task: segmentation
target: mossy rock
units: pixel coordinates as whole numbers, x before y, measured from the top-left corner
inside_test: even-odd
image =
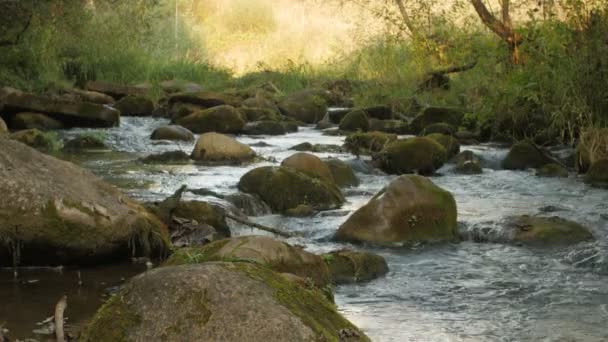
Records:
[[[381,120],[389,120],[393,119],[394,116],[393,111],[390,106],[382,105],[375,105],[377,106],[373,106],[362,108],[363,111],[368,114],[366,115],[370,118]]]
[[[28,112],[22,112],[16,114],[12,121],[12,129],[37,129],[42,131],[63,129],[65,127],[61,121],[57,120],[46,115],[45,114]]]
[[[309,205],[305,204],[301,204],[297,206],[297,207],[289,209],[283,213],[285,214],[283,215],[290,217],[300,217],[298,218],[309,217],[313,216],[316,214],[316,210],[312,207]]]
[[[74,165],[40,153],[22,144],[9,140],[3,140],[0,158],[5,167],[0,167],[0,191],[3,195],[0,199],[0,240],[20,242],[20,261],[22,265],[93,264],[127,259],[133,255],[158,255],[168,249],[168,235],[166,226],[139,204],[130,199],[116,188],[98,178],[90,172]],[[6,266],[11,264],[10,244],[0,244],[0,264]]]
[[[247,145],[239,142],[233,138],[219,133],[210,132],[201,135],[198,140],[191,155],[192,159],[203,162],[218,163],[225,163],[230,164],[248,162],[254,159],[256,155],[253,149]]]
[[[426,138],[432,139],[442,145],[447,152],[447,158],[449,159],[457,155],[460,151],[460,145],[459,141],[455,138],[451,136],[440,133],[434,133],[426,136]]]
[[[84,134],[69,140],[64,144],[64,150],[69,151],[99,150],[109,150],[109,148],[101,138],[93,135],[88,135]]]
[[[344,146],[347,150],[356,155],[363,154],[367,154],[379,152],[383,149],[390,143],[397,140],[397,135],[380,132],[358,132],[349,135],[345,140]]]
[[[347,114],[353,110],[349,108],[340,108],[338,109],[329,109],[327,113],[328,115],[329,121],[334,124],[339,124],[346,115]]]
[[[315,155],[303,152],[298,152],[283,160],[280,166],[289,167],[313,177],[321,179],[329,183],[334,183],[332,173],[328,165]]]
[[[339,208],[343,204],[345,200],[340,190],[335,184],[324,181],[318,178],[311,177],[301,172],[289,167],[274,167],[268,166],[254,169],[246,173],[240,180],[238,186],[239,190],[247,193],[256,194],[272,208],[276,212],[284,212],[291,208],[295,208],[302,204],[307,204],[317,210],[326,210]]]
[[[154,103],[150,99],[140,96],[134,96],[130,95],[122,98],[115,103],[114,107],[120,111],[122,116],[149,116],[153,113],[155,108]]]
[[[58,149],[59,145],[56,135],[50,134],[53,132],[42,132],[37,129],[29,129],[15,132],[10,135],[10,139],[17,141],[34,148],[46,152],[50,152],[54,151]]]
[[[396,134],[407,134],[410,132],[408,123],[404,121],[400,120],[389,120],[369,119],[369,131],[375,131]]]
[[[312,144],[308,142],[305,142],[300,144],[295,145],[289,148],[289,150],[302,151],[306,151],[318,153],[345,153],[346,151],[342,146],[329,144]]]
[[[227,239],[219,240],[198,248],[190,248],[177,250],[165,263],[166,267],[184,264],[199,263],[214,261],[252,261],[266,266],[279,273],[291,273],[305,279],[310,279],[317,287],[323,287],[331,284],[331,278],[328,267],[321,257],[306,251],[301,248],[292,246],[282,241],[263,236],[240,236]]]
[[[134,278],[102,307],[83,331],[80,341],[88,342],[178,340],[193,341],[340,341],[341,332],[348,331],[357,337],[350,341],[369,341],[365,334],[341,316],[319,290],[305,288],[264,266],[250,263],[234,263],[215,262],[200,264],[157,268]]]
[[[542,150],[530,141],[525,140],[517,143],[512,146],[503,163],[503,168],[511,170],[524,170],[530,168],[540,168],[547,164],[555,163],[555,160],[546,152]]]
[[[410,124],[410,128],[414,134],[419,134],[426,127],[432,124],[439,123],[446,123],[459,128],[464,117],[464,113],[460,109],[440,107],[428,107],[420,114],[416,116]]]
[[[274,110],[266,108],[252,107],[242,107],[237,110],[241,113],[241,115],[244,119],[249,122],[260,121],[280,121],[281,117],[278,111],[278,109]]]
[[[170,119],[171,117],[171,122],[174,123],[178,120],[182,118],[186,117],[196,112],[199,112],[207,108],[198,105],[187,103],[176,102],[172,104],[167,104],[168,108],[168,115]]]
[[[245,126],[245,122],[241,116],[234,107],[226,105],[214,107],[205,110],[193,113],[185,117],[176,120],[176,123],[188,129],[197,134],[211,132],[235,134],[241,132]]]
[[[194,141],[194,136],[192,132],[186,128],[178,125],[167,125],[156,128],[151,135],[151,140],[159,140],[182,141]]]
[[[278,113],[279,109],[277,105],[274,100],[274,96],[270,93],[261,89],[257,89],[254,96],[250,97],[245,100],[241,104],[243,108],[256,108],[267,109],[273,112]]]
[[[309,124],[314,124],[323,119],[327,111],[327,104],[324,94],[325,96],[326,91],[317,89],[304,89],[290,94],[279,103],[279,107],[284,115],[291,117],[299,121]]]
[[[164,152],[157,154],[153,154],[141,159],[141,162],[145,164],[187,164],[191,162],[190,156],[186,153],[182,151],[178,150],[176,151],[172,151]]]
[[[456,164],[453,170],[455,173],[469,175],[475,174],[479,174],[484,173],[480,164],[480,159],[471,151],[467,150],[463,151],[454,157],[452,161]]]
[[[340,130],[347,131],[360,131],[364,132],[368,131],[370,126],[369,122],[368,117],[365,111],[361,110],[355,110],[348,113],[341,121],[339,126]]]
[[[387,274],[389,270],[387,262],[382,256],[366,252],[361,252],[349,250],[340,250],[321,255],[329,267],[334,284],[347,284],[371,281]]]
[[[394,174],[417,173],[425,175],[433,174],[438,169],[447,161],[447,153],[445,149],[442,145],[431,139],[424,137],[416,137],[403,140],[399,140],[391,143],[382,150],[379,157],[380,164],[380,168],[384,171],[390,174]]]
[[[247,123],[243,129],[243,133],[249,135],[273,135],[273,136],[286,134],[287,132],[285,125],[281,122],[277,121],[259,121]]]
[[[355,187],[359,185],[359,180],[355,174],[351,166],[343,161],[338,159],[329,159],[324,161],[327,166],[328,166],[335,184],[342,188],[351,187]]]
[[[590,184],[596,187],[608,188],[608,159],[602,159],[593,163],[585,176],[585,181]]]
[[[510,231],[514,242],[539,245],[551,245],[574,244],[579,242],[593,240],[594,238],[591,232],[585,227],[577,223],[558,217],[545,217],[522,215],[524,216],[512,217],[507,219],[506,226]]]
[[[421,135],[423,136],[427,136],[431,134],[442,134],[451,136],[455,134],[456,130],[455,127],[449,124],[442,122],[438,123],[435,123],[425,127],[422,132]]]
[[[420,241],[434,241],[455,240],[457,236],[457,216],[456,203],[451,193],[437,186],[427,178],[415,175],[399,176],[389,184],[384,192],[374,197],[365,205],[353,213],[339,228],[335,236],[336,240],[348,242],[367,242],[389,246]]]
[[[225,105],[236,107],[238,107],[242,101],[238,98],[229,94],[206,91],[202,91],[198,92],[190,92],[176,93],[171,95],[168,100],[169,104],[180,103],[184,103],[193,104],[205,108],[210,108]]]
[[[561,165],[555,163],[547,164],[536,170],[536,176],[550,178],[564,178],[568,177],[568,170]]]
[[[168,225],[171,225],[174,217],[195,221],[200,224],[206,224],[212,226],[221,237],[231,237],[231,229],[226,221],[226,216],[223,210],[203,201],[186,201],[184,200],[176,201],[169,197],[164,201],[157,204],[148,206],[148,210],[154,214]]]

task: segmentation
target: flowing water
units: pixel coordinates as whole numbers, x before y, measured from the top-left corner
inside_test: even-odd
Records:
[[[432,181],[453,193],[457,202],[459,227],[464,242],[412,246],[395,249],[374,248],[333,243],[329,238],[350,213],[363,205],[394,177],[371,172],[360,172],[361,186],[344,191],[348,201],[340,210],[320,213],[311,218],[290,218],[274,215],[251,218],[262,223],[303,234],[289,242],[306,245],[311,252],[323,252],[345,247],[358,249],[365,248],[386,258],[390,269],[388,276],[363,284],[336,287],[336,302],[340,311],[376,341],[608,341],[608,191],[589,187],[574,175],[566,179],[537,178],[532,172],[500,170],[499,165],[508,150],[484,145],[462,147],[483,156],[484,174],[471,176],[454,175],[447,164]],[[204,188],[222,194],[234,193],[240,176],[254,167],[277,164],[293,153],[288,147],[304,142],[342,145],[344,137],[326,136],[311,128],[301,128],[299,132],[279,137],[238,137],[239,141],[251,145],[266,161],[242,167],[213,167],[198,165],[172,166],[143,166],[135,161],[145,155],[179,149],[190,152],[194,143],[154,143],[148,137],[155,127],[166,124],[166,120],[147,118],[123,118],[120,128],[89,130],[103,136],[114,152],[89,154],[71,159],[124,189],[133,197],[146,201],[162,200],[185,183],[190,189]],[[519,246],[502,242],[502,221],[506,216],[541,213],[577,221],[591,228],[597,241],[568,247],[541,249]],[[0,285],[0,294],[16,292],[22,293],[9,298],[11,309],[0,310],[0,320],[23,328],[23,322],[9,313],[17,310],[19,317],[37,310],[44,311],[35,317],[42,319],[52,305],[46,300],[40,300],[28,286],[2,281]],[[354,156],[347,154],[318,153],[318,157],[335,157],[350,161]],[[234,225],[234,235],[262,233]],[[102,290],[89,292],[91,302],[98,304]],[[76,129],[64,132],[67,137],[90,131],[86,129]],[[116,280],[122,278],[119,273],[101,270]],[[191,198],[222,201],[213,197],[203,197],[187,194]],[[91,310],[82,310],[82,318],[90,314]],[[5,271],[0,277],[8,277],[11,272]]]

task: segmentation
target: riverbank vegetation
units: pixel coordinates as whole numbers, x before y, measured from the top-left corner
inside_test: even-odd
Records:
[[[540,143],[575,142],[584,130],[605,126],[608,116],[608,17],[605,0],[524,1],[379,1],[370,0],[323,2],[313,0],[241,1],[142,0],[123,2],[92,0],[84,2],[58,0],[40,2],[1,2],[2,13],[11,14],[2,22],[0,81],[1,85],[43,92],[72,83],[80,84],[90,79],[132,84],[147,82],[153,85],[168,79],[180,79],[199,83],[206,89],[242,88],[269,82],[284,92],[339,83],[354,99],[356,105],[389,105],[403,112],[413,99],[423,105],[448,105],[465,110],[467,129],[486,130],[516,139],[533,138]]]

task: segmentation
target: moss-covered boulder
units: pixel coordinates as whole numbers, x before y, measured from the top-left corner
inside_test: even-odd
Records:
[[[426,126],[421,133],[422,136],[427,136],[431,134],[442,134],[451,136],[455,134],[456,130],[452,125],[442,122],[438,123],[436,123]]]
[[[251,263],[212,262],[201,264],[157,268],[134,278],[116,295],[110,298],[85,328],[80,340],[84,342],[129,341],[235,341],[342,341],[341,336],[347,334],[352,337],[348,341],[369,341],[365,334],[337,313],[334,305],[316,288],[309,289],[262,265]]]
[[[467,150],[460,153],[451,160],[456,164],[453,170],[455,173],[469,175],[475,174],[479,174],[484,173],[480,164],[480,159],[471,151]]]
[[[359,180],[355,174],[351,166],[345,162],[341,160],[337,159],[328,159],[323,162],[328,166],[335,184],[342,188],[349,187],[355,187],[359,185]]]
[[[365,282],[376,279],[387,274],[389,270],[387,262],[382,256],[366,252],[361,252],[349,250],[340,250],[321,255],[329,267],[332,279],[334,284],[345,284]]]
[[[414,175],[406,175],[393,180],[382,194],[376,196],[350,216],[345,223],[340,226],[335,236],[338,241],[357,242],[367,242],[384,245],[391,245],[421,241],[430,241],[453,240],[457,238],[457,214],[456,203],[451,193],[442,189],[425,177]]]
[[[445,123],[455,127],[459,127],[465,114],[460,109],[440,107],[427,107],[423,112],[416,116],[410,124],[410,128],[414,134],[419,134],[426,127],[432,124],[439,123]]]
[[[352,109],[350,108],[328,108],[327,114],[328,116],[329,121],[334,124],[338,124],[341,122],[345,115],[352,111]]]
[[[278,110],[272,110],[267,108],[251,107],[242,107],[238,109],[238,110],[243,118],[248,122],[263,121],[280,121],[282,118]]]
[[[188,129],[195,133],[201,133],[212,132],[233,134],[240,133],[243,129],[245,125],[245,121],[234,107],[226,105],[222,105],[204,110],[195,112],[185,117],[175,120],[175,123]]]
[[[266,120],[264,121],[259,121],[247,123],[243,129],[243,133],[249,135],[283,135],[287,133],[286,126],[282,123],[284,122]]]
[[[445,149],[442,145],[431,139],[424,137],[417,137],[403,140],[398,140],[387,145],[380,153],[379,159],[380,163],[380,168],[387,173],[394,174],[417,173],[425,175],[433,174],[438,169],[447,161],[447,154]]]
[[[55,135],[51,134],[51,132],[42,132],[37,129],[28,129],[14,132],[10,135],[10,139],[20,142],[24,144],[42,151],[49,152],[56,150],[58,148],[59,144]]]
[[[153,140],[160,140],[183,141],[194,141],[194,136],[192,132],[186,128],[178,125],[166,125],[156,128],[152,133],[150,138]]]
[[[511,236],[512,241],[527,244],[547,245],[564,244],[574,244],[583,241],[593,240],[594,238],[591,232],[585,227],[577,223],[558,217],[545,217],[522,215],[524,216],[511,217],[506,220],[505,226]]]
[[[134,96],[130,95],[124,97],[115,103],[114,107],[120,111],[122,116],[148,116],[152,114],[155,108],[154,103],[149,99],[145,97],[139,96]]]
[[[400,120],[391,120],[369,119],[369,131],[375,131],[396,134],[409,134],[409,126],[407,122]]]
[[[12,129],[37,129],[42,131],[51,130],[56,130],[61,129],[65,127],[61,121],[52,118],[44,114],[39,113],[25,112],[20,112],[15,115],[12,122]]]
[[[319,178],[309,176],[295,169],[288,167],[274,167],[268,166],[254,169],[245,174],[240,180],[238,186],[240,191],[257,195],[263,200],[276,212],[284,212],[290,209],[295,208],[302,204],[307,204],[317,210],[325,210],[338,208],[343,204],[345,200],[339,188],[332,182],[326,182]]]
[[[339,125],[340,130],[347,131],[360,131],[364,132],[368,131],[370,126],[367,114],[364,110],[354,110],[345,115],[341,121]]]
[[[295,92],[289,95],[279,102],[279,106],[284,115],[291,117],[299,121],[309,124],[313,124],[323,119],[327,111],[327,103],[324,97],[324,92],[326,91],[315,89],[307,89]]]
[[[193,248],[177,251],[164,263],[171,266],[192,263],[200,263],[212,261],[253,261],[264,265],[279,273],[291,273],[303,278],[310,278],[316,286],[323,287],[332,282],[328,267],[322,258],[299,247],[295,247],[283,242],[269,237],[259,236],[240,236],[214,242],[199,248]]]
[[[190,156],[186,153],[180,150],[174,151],[169,151],[156,154],[152,154],[145,157],[141,159],[141,162],[145,164],[187,164],[191,162]]]
[[[450,159],[455,156],[460,152],[460,144],[458,140],[450,135],[446,135],[441,133],[434,133],[426,136],[426,137],[435,141],[443,146],[447,153],[447,158]]]
[[[0,239],[9,244],[0,244],[0,264],[6,266],[12,263],[12,255],[21,255],[17,262],[26,265],[73,264],[99,263],[130,257],[133,251],[140,255],[148,255],[168,248],[167,228],[157,218],[117,189],[101,180],[90,172],[71,164],[40,153],[22,144],[10,140],[2,139],[0,153],[0,206]],[[21,246],[18,254],[10,250],[10,246],[16,244]]]
[[[397,140],[397,136],[395,134],[391,134],[380,132],[358,132],[349,135],[345,140],[344,147],[350,152],[356,155],[363,154],[367,154],[379,152],[383,149],[390,143]]]
[[[303,152],[298,152],[283,160],[281,166],[293,168],[294,169],[313,177],[319,178],[332,184],[334,181],[331,171],[327,164],[315,155]]]
[[[509,152],[503,162],[503,168],[511,170],[524,170],[530,168],[540,168],[547,164],[555,163],[555,160],[550,156],[548,152],[544,151],[530,141],[521,141],[512,146]]]
[[[547,164],[536,170],[536,176],[550,178],[564,178],[568,177],[568,170],[560,164],[555,163]]]
[[[608,188],[608,159],[602,159],[593,163],[585,176],[585,181],[590,184],[597,187]]]
[[[247,145],[241,143],[231,137],[221,134],[212,132],[203,134],[198,139],[191,156],[195,160],[204,162],[221,163],[241,163],[250,161],[254,159],[256,155],[254,151]]]
[[[94,135],[82,134],[65,142],[63,149],[71,152],[75,151],[96,150],[108,150],[109,148],[102,139],[102,138]]]

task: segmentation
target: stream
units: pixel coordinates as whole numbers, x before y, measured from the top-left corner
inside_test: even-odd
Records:
[[[325,252],[341,248],[365,249],[386,257],[390,270],[387,276],[367,283],[335,287],[335,298],[339,311],[360,328],[374,341],[607,341],[608,335],[608,191],[590,187],[574,174],[566,179],[539,178],[531,171],[500,171],[500,162],[509,150],[491,145],[462,146],[483,158],[484,174],[468,176],[450,173],[451,164],[446,165],[431,180],[452,193],[457,201],[459,230],[464,240],[458,243],[424,244],[392,249],[341,244],[330,241],[330,237],[351,212],[362,206],[394,177],[356,167],[361,186],[344,190],[348,202],[340,209],[321,213],[311,218],[291,218],[275,215],[252,217],[256,222],[303,234],[287,242],[305,245],[310,252]],[[161,143],[151,141],[148,136],[156,127],[169,123],[165,119],[124,117],[120,127],[108,129],[73,129],[59,133],[66,139],[89,131],[101,135],[112,148],[112,152],[68,156],[69,160],[89,169],[140,201],[155,201],[165,199],[184,183],[191,189],[204,188],[222,194],[235,193],[239,178],[252,168],[279,163],[294,152],[288,148],[302,142],[342,145],[344,137],[326,136],[311,127],[301,127],[299,132],[281,136],[240,136],[236,139],[252,146],[266,161],[244,166],[162,165],[143,165],[135,161],[149,154],[180,149],[189,154],[195,143]],[[77,270],[37,269],[22,270],[18,281],[13,280],[12,269],[0,270],[0,326],[4,322],[13,337],[31,337],[36,323],[52,315],[54,303],[65,292],[68,296],[67,315],[72,323],[90,318],[108,290],[145,269],[145,265],[127,264],[81,270],[83,286],[78,286]],[[590,228],[598,241],[557,248],[536,248],[501,243],[502,221],[506,216],[542,213],[575,221]],[[236,224],[232,227],[234,235],[265,234]],[[316,153],[321,158],[334,157],[349,161],[355,158],[350,154]],[[219,198],[199,196],[188,193],[186,198],[222,202]]]

